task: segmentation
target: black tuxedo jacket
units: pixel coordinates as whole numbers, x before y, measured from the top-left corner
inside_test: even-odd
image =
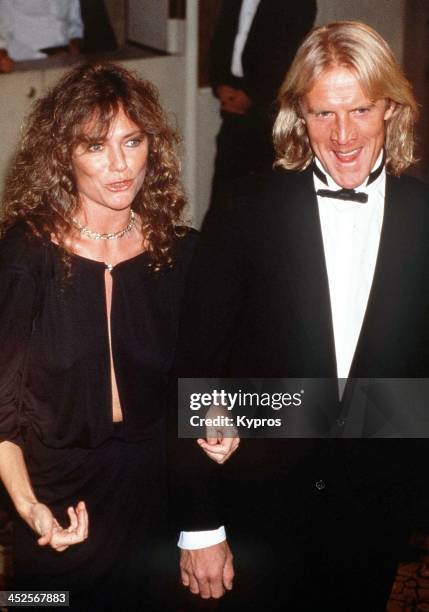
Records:
[[[244,90],[254,103],[265,106],[275,99],[279,87],[302,39],[311,28],[315,19],[317,7],[315,0],[303,0],[299,2],[286,2],[282,0],[261,0],[255,15],[243,52],[242,58],[244,77],[239,80],[231,74],[231,64],[235,37],[237,33],[242,0],[224,0],[212,42],[210,57],[210,81],[214,90],[218,85],[225,84],[235,86]]]
[[[230,202],[222,210],[209,212],[191,270],[185,316],[189,310],[187,333],[192,334],[190,328],[196,331],[191,342],[182,345],[191,369],[199,371],[200,375],[268,377],[336,377],[336,364],[328,281],[317,201],[313,185],[312,173],[309,169],[300,173],[290,173],[282,170],[238,184]],[[384,218],[376,267],[363,325],[349,377],[424,377],[429,375],[429,201],[427,187],[410,177],[396,178],[388,175]]]
[[[313,185],[312,173],[310,169],[297,173],[280,170],[239,184],[225,207],[209,211],[191,268],[178,353],[179,370],[182,376],[195,377],[336,377],[336,362],[328,282],[317,201]],[[387,176],[385,210],[377,262],[365,317],[351,368],[350,377],[412,378],[429,376],[429,195],[425,186],[412,178]],[[358,490],[362,502],[362,487],[382,493],[389,483],[398,487],[424,477],[415,467],[427,464],[427,445],[426,440],[283,440],[256,441],[258,446],[243,444],[230,464],[236,466],[236,477],[245,478],[249,470],[258,470],[257,462],[246,463],[246,456],[265,446],[265,455],[260,477],[266,479],[284,477],[305,464],[305,477],[312,487],[320,478],[330,482],[350,498]],[[341,408],[331,396],[334,411]]]

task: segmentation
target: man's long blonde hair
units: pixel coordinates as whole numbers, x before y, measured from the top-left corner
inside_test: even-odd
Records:
[[[386,121],[385,149],[387,170],[393,174],[398,175],[415,162],[414,149],[414,125],[418,116],[418,108],[410,84],[404,75],[389,46],[379,34],[366,24],[354,21],[342,21],[315,28],[306,38],[300,47],[281,87],[279,94],[279,111],[274,127],[274,140],[277,156],[276,165],[288,169],[303,170],[310,164],[314,156],[310,146],[305,125],[301,119],[300,102],[303,96],[310,91],[317,79],[323,71],[336,66],[346,67],[356,75],[365,93],[371,100],[384,99],[396,103],[392,117]]]

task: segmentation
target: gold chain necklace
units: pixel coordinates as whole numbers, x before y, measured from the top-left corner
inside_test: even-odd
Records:
[[[72,223],[75,228],[83,235],[87,236],[90,240],[115,240],[121,238],[132,230],[135,224],[135,213],[131,209],[129,221],[126,227],[116,232],[106,233],[99,233],[92,230],[85,226],[83,226],[74,218],[72,218]]]

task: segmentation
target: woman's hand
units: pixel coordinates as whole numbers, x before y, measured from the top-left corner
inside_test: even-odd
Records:
[[[220,464],[222,464],[228,460],[237,449],[240,443],[240,437],[222,437],[221,433],[220,431],[217,438],[207,437],[207,440],[199,439],[197,441],[200,446],[207,455],[210,458]]]
[[[66,550],[69,546],[83,542],[88,536],[88,514],[84,502],[80,501],[75,508],[69,507],[67,511],[70,521],[68,528],[63,528],[54,517],[50,509],[45,505],[41,503],[34,503],[31,507],[27,521],[31,528],[39,535],[38,544],[41,546],[49,545],[59,552]]]
[[[206,440],[200,438],[196,440],[208,457],[220,464],[225,463],[238,448],[240,441],[237,429],[234,425],[227,424],[230,417],[226,406],[216,406],[212,405],[206,413],[205,418],[213,419],[217,417],[224,417],[225,425],[217,426],[206,426]]]
[[[18,513],[25,522],[39,535],[38,544],[42,546],[48,545],[58,551],[63,551],[71,545],[83,542],[88,536],[88,514],[84,502],[80,501],[75,508],[69,507],[67,512],[70,520],[68,528],[63,528],[54,517],[51,511],[45,504],[39,503],[33,491],[21,448],[15,443],[3,440],[0,444],[0,477],[9,493]]]

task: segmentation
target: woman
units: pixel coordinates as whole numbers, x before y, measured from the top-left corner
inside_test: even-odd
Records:
[[[171,387],[170,372],[185,273],[196,237],[194,232],[181,227],[184,199],[178,180],[179,166],[174,150],[175,136],[167,124],[152,85],[137,79],[118,65],[99,63],[76,67],[35,104],[7,184],[1,224],[0,263],[0,475],[22,520],[16,520],[15,570],[19,589],[70,589],[72,605],[79,609],[105,609],[112,597],[130,595],[127,609],[138,609],[137,593],[147,608],[153,555],[164,532],[166,519],[166,496],[165,408]]]

